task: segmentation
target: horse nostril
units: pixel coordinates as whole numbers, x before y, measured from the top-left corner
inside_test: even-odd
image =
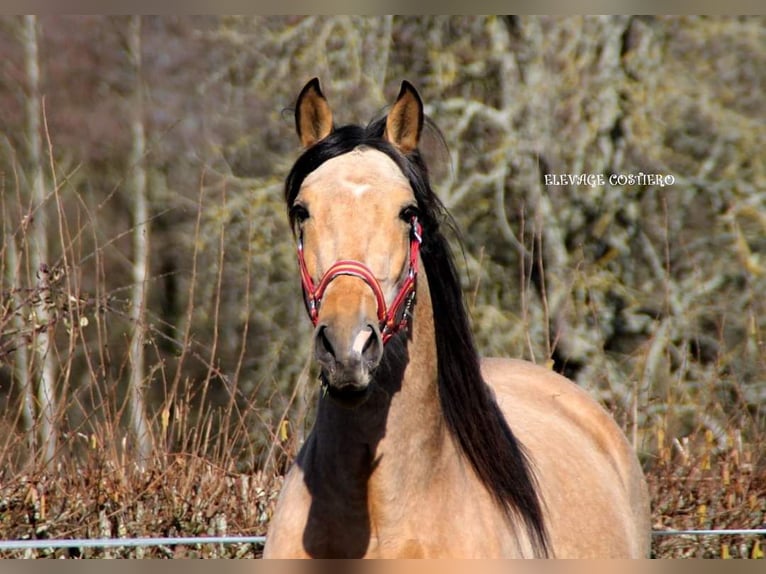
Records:
[[[383,352],[383,343],[379,331],[375,328],[369,325],[369,335],[364,343],[361,354],[364,362],[370,368],[377,366],[382,358]]]
[[[331,364],[336,362],[336,352],[332,343],[328,335],[328,328],[326,325],[322,325],[317,329],[315,337],[315,355],[320,364]]]

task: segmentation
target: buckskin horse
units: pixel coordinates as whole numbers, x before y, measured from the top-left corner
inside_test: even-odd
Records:
[[[424,121],[423,103],[414,87],[405,81],[388,115],[365,126],[335,126],[331,109],[315,77],[300,93],[295,110],[296,130],[304,150],[286,178],[285,197],[297,245],[298,262],[307,311],[314,325],[313,348],[322,387],[314,426],[284,482],[268,532],[264,557],[487,557],[646,557],[650,547],[650,518],[647,486],[636,455],[612,417],[579,386],[550,370],[522,360],[478,358],[452,253],[443,232],[449,216],[430,186],[427,169],[418,148]]]

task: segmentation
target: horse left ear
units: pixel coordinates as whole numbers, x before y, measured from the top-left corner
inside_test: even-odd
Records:
[[[307,148],[328,136],[333,130],[333,123],[332,112],[328,103],[320,88],[319,78],[314,78],[304,86],[298,97],[295,112],[295,121],[296,131],[303,146]]]
[[[384,138],[395,146],[402,152],[406,154],[415,150],[418,145],[423,125],[423,106],[421,98],[415,88],[406,80],[402,82],[399,95],[387,117]]]

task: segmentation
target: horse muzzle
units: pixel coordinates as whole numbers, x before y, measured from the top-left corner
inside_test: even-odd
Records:
[[[383,343],[378,327],[370,322],[353,325],[343,325],[341,321],[330,324],[322,322],[318,324],[314,334],[314,354],[322,372],[322,380],[328,393],[336,399],[356,399],[365,396],[371,379],[371,373],[380,362],[383,354]]]

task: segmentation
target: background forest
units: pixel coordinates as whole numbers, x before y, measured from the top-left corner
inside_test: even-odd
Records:
[[[290,107],[305,82],[317,75],[340,123],[365,122],[382,114],[406,78],[418,88],[433,124],[424,145],[435,188],[462,231],[462,280],[481,354],[525,358],[548,365],[599,396],[624,428],[642,458],[651,486],[656,528],[755,527],[766,522],[766,21],[761,17],[56,17],[0,18],[0,403],[0,538],[228,533],[264,533],[281,477],[311,421],[315,383],[308,361],[310,326],[303,307],[293,245],[282,197],[282,181],[299,151]],[[658,538],[656,556],[763,556],[762,538]],[[559,174],[603,174],[606,184],[557,184]],[[254,555],[258,548],[198,549],[197,555]],[[658,173],[668,185],[608,177]],[[139,549],[88,551],[90,555],[135,556]],[[157,549],[157,555],[177,555],[182,549]]]

